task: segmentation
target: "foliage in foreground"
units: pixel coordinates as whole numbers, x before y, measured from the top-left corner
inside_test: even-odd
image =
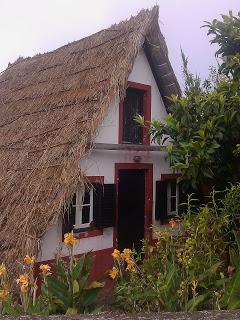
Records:
[[[240,186],[239,184],[228,189],[223,200],[216,201],[217,194],[213,191],[210,203],[199,208],[194,206],[194,200],[190,197],[188,203],[188,211],[179,219],[178,223],[171,221],[169,227],[156,232],[156,242],[154,246],[144,241],[141,254],[126,249],[121,253],[116,249],[113,255],[115,265],[110,274],[116,282],[116,291],[117,305],[127,311],[139,312],[144,311],[188,311],[212,309],[233,309],[240,308],[240,262],[239,258],[240,248],[240,230],[239,226],[240,208],[240,202],[233,197],[234,193],[240,195]],[[232,207],[232,212],[227,211]],[[231,229],[234,225],[235,230]]]
[[[0,266],[0,314],[17,315],[46,315],[61,313],[71,315],[93,311],[95,301],[100,291],[104,284],[96,281],[90,282],[89,279],[90,271],[92,267],[94,259],[87,254],[82,255],[78,260],[73,253],[73,247],[77,242],[72,233],[69,233],[64,235],[64,242],[68,249],[69,253],[69,259],[65,260],[58,255],[54,266],[55,270],[48,264],[40,264],[40,279],[34,278],[35,262],[35,258],[28,255],[24,258],[23,271],[17,280],[18,288],[18,294],[10,293],[6,267],[3,263]],[[38,286],[41,286],[41,293],[37,295]]]

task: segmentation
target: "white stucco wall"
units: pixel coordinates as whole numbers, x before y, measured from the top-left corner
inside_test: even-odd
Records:
[[[129,81],[137,82],[143,84],[151,86],[151,118],[164,120],[167,114],[160,93],[144,51],[140,51],[136,58],[132,71],[129,76]],[[118,143],[118,134],[119,112],[119,100],[117,96],[111,103],[108,112],[99,128],[97,131],[95,142],[113,143]]]
[[[153,223],[154,221],[155,195],[155,181],[160,179],[161,173],[170,173],[169,164],[166,155],[162,152],[130,151],[115,151],[95,150],[84,159],[81,160],[81,166],[87,176],[104,176],[104,183],[114,183],[115,169],[115,163],[132,163],[134,156],[139,155],[142,159],[142,163],[153,163]],[[143,51],[141,51],[136,58],[132,71],[129,77],[129,81],[137,82],[151,86],[151,117],[163,120],[166,116],[166,111],[160,94],[156,82],[154,78],[147,59]],[[119,99],[116,97],[111,103],[107,114],[98,129],[96,135],[95,142],[102,143],[118,143],[119,104]],[[62,231],[61,220],[58,223],[50,227],[44,236],[41,243],[41,252],[39,256],[40,261],[52,259],[57,249],[61,243]],[[104,229],[103,235],[89,238],[81,239],[78,245],[75,249],[75,253],[81,253],[92,250],[99,250],[113,247],[113,228]],[[63,254],[67,254],[65,251]]]

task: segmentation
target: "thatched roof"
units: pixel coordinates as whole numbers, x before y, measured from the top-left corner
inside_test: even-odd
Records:
[[[150,10],[142,10],[137,16],[78,41],[69,44],[51,52],[24,59],[20,59],[6,69],[0,76],[0,163],[1,167],[0,178],[0,258],[11,264],[26,253],[37,254],[38,243],[49,224],[53,223],[61,213],[60,209],[65,201],[75,191],[77,186],[84,180],[79,167],[79,161],[86,152],[86,146],[93,141],[96,129],[102,120],[111,100],[116,95],[124,96],[128,77],[132,69],[135,58],[140,49],[144,47],[157,82],[163,96],[173,93],[179,93],[179,88],[167,56],[167,50],[165,42],[158,25],[158,6]]]

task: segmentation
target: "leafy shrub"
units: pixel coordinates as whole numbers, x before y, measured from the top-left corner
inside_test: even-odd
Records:
[[[68,245],[70,253],[70,259],[67,263],[58,257],[56,260],[56,276],[51,276],[46,279],[46,281],[43,281],[42,292],[50,298],[51,305],[55,305],[57,308],[57,312],[74,315],[74,314],[92,311],[96,299],[99,292],[104,285],[105,284],[97,281],[89,282],[90,271],[92,267],[94,259],[87,254],[82,255],[80,259],[76,259],[73,254],[71,245]]]
[[[87,254],[82,255],[79,259],[74,256],[73,251],[73,247],[77,242],[72,233],[69,233],[64,235],[64,242],[68,249],[69,253],[69,259],[65,260],[58,255],[56,256],[55,270],[54,274],[51,266],[47,264],[40,264],[41,284],[41,294],[37,296],[38,284],[37,286],[38,279],[34,277],[35,263],[35,257],[25,256],[23,267],[23,273],[19,275],[17,282],[19,289],[19,295],[14,295],[10,293],[7,278],[7,271],[4,264],[0,264],[0,314],[21,315],[21,314],[38,315],[46,315],[59,313],[74,314],[88,312],[94,308],[94,303],[100,290],[105,284],[96,281],[90,282],[89,277],[94,259]]]
[[[240,306],[238,299],[240,292],[240,271],[238,242],[240,247],[240,240],[235,239],[230,241],[229,233],[238,234],[231,231],[231,216],[227,211],[227,206],[238,186],[228,189],[224,200],[216,200],[217,193],[213,192],[209,203],[199,208],[195,207],[191,196],[188,200],[188,210],[177,222],[171,221],[169,227],[155,231],[156,240],[154,245],[144,241],[140,254],[126,249],[121,253],[117,250],[113,251],[114,267],[109,274],[116,282],[116,293],[117,305],[125,310],[137,312],[142,311],[188,311],[208,309],[235,308]],[[127,257],[125,252],[129,253]]]

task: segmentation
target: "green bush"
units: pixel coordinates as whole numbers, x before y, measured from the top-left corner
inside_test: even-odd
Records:
[[[37,297],[38,279],[34,277],[35,261],[35,257],[25,256],[22,266],[22,272],[17,280],[18,288],[17,295],[13,295],[10,291],[9,283],[7,275],[7,271],[4,263],[0,264],[0,314],[17,316],[20,315],[41,315],[46,316],[50,314],[57,314],[61,313],[70,315],[74,315],[78,313],[84,313],[94,311],[96,298],[104,284],[96,281],[90,281],[90,272],[93,264],[94,258],[89,256],[89,254],[85,254],[78,258],[73,254],[73,247],[78,241],[71,232],[64,235],[64,242],[70,255],[66,261],[57,254],[54,273],[52,267],[47,264],[40,264],[40,275],[41,293]]]
[[[212,193],[209,203],[198,208],[194,204],[194,200],[192,196],[188,198],[188,210],[177,222],[171,221],[169,227],[155,231],[156,240],[154,245],[144,241],[141,253],[131,252],[126,259],[126,254],[115,250],[113,254],[115,265],[110,274],[116,281],[116,294],[117,306],[125,310],[137,312],[144,311],[189,311],[211,309],[219,309],[240,307],[238,300],[240,292],[240,281],[239,254],[240,242],[237,231],[230,228],[237,225],[232,223],[239,213],[239,184],[227,189],[224,200],[217,200],[217,192]],[[235,193],[238,197],[234,201]],[[233,209],[229,213],[229,206]]]

